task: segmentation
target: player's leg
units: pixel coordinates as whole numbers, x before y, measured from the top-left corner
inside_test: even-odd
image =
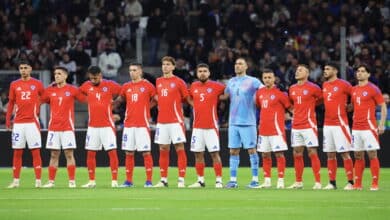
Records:
[[[379,188],[378,184],[379,180],[380,168],[380,164],[377,155],[377,150],[370,150],[372,151],[367,151],[368,157],[370,161],[370,167],[372,179],[372,183],[370,189],[372,191],[377,191]]]
[[[204,172],[205,166],[204,155],[204,151],[200,152],[194,152],[195,158],[195,167],[197,175],[197,182],[188,186],[190,188],[198,188],[205,187]]]
[[[51,188],[55,186],[55,180],[56,174],[58,167],[59,159],[61,151],[52,149],[51,152],[50,160],[48,169],[48,173],[49,179],[47,184],[43,185],[43,188]]]
[[[277,161],[278,181],[277,182],[277,189],[283,189],[284,187],[284,177],[286,165],[286,160],[283,151],[277,151],[279,152],[275,152],[275,156]]]
[[[365,152],[363,136],[362,135],[362,131],[354,130],[352,130],[352,145],[354,152],[354,156],[355,160],[354,169],[355,173],[354,184],[353,188],[357,190],[362,190],[362,179],[364,171],[365,165],[365,157],[364,152]]]
[[[39,188],[41,185],[42,162],[40,151],[41,145],[41,135],[40,130],[38,125],[34,123],[27,123],[26,126],[25,133],[28,146],[31,152],[32,157],[35,176],[35,187]]]
[[[94,188],[96,185],[95,177],[96,163],[96,153],[97,151],[102,149],[101,144],[102,146],[102,144],[99,137],[99,128],[95,128],[89,127],[88,128],[86,136],[85,148],[87,151],[87,161],[86,159],[88,173],[89,177],[89,182],[81,186],[84,188]]]
[[[264,180],[263,184],[260,185],[259,188],[270,188],[271,186],[271,174],[272,160],[271,155],[272,149],[271,145],[270,138],[269,136],[260,136],[259,134],[257,141],[257,151],[261,152],[262,158],[262,166],[263,170]]]
[[[256,149],[257,133],[257,131],[256,126],[241,126],[239,130],[239,135],[240,135],[244,150],[245,149],[247,149],[250,161],[251,170],[252,178],[251,182],[247,185],[247,187],[252,188],[258,188],[259,184],[258,172],[259,168],[259,156]]]
[[[158,123],[156,127],[155,134],[154,142],[159,145],[159,156],[160,178],[160,182],[153,186],[156,187],[168,187],[168,172],[170,157],[170,145],[171,143],[169,133],[168,126],[169,125],[165,124]]]
[[[170,141],[174,144],[177,155],[178,177],[178,187],[181,188],[185,187],[185,182],[184,177],[185,179],[187,164],[187,157],[186,152],[184,147],[184,143],[186,142],[185,128],[183,123],[174,123],[169,125],[169,135],[172,139]]]
[[[122,135],[122,148],[125,152],[125,167],[126,179],[122,185],[120,186],[123,187],[132,187],[133,183],[132,179],[133,177],[134,161],[135,143],[135,128],[133,127],[124,127]]]
[[[13,181],[9,184],[8,188],[15,188],[19,187],[20,183],[20,176],[22,164],[23,149],[25,148],[26,142],[25,136],[24,133],[24,126],[23,128],[22,124],[19,124],[15,123],[13,127],[11,138],[12,138],[13,160]]]
[[[325,189],[336,189],[337,187],[336,183],[337,167],[337,161],[336,152],[327,152],[327,166],[329,179],[329,183],[328,185],[323,188]]]
[[[76,170],[76,164],[74,154],[74,149],[64,149],[64,152],[67,163],[67,169],[69,182],[68,184],[69,188],[75,188],[76,186],[75,176]]]
[[[212,159],[214,171],[215,172],[216,180],[215,187],[218,188],[223,188],[222,175],[222,164],[219,152],[220,151],[219,130],[216,128],[212,129],[205,129],[204,132],[204,141],[210,155]],[[202,150],[204,151],[204,144]]]
[[[141,127],[139,128],[135,128],[135,142],[136,150],[140,152],[142,152],[143,157],[146,176],[146,180],[144,186],[145,187],[152,187],[153,164],[153,160],[151,152],[151,139],[150,132],[149,128],[145,127]]]
[[[329,183],[324,187],[325,190],[336,189],[336,181],[337,163],[336,150],[335,135],[340,135],[340,133],[336,134],[339,130],[336,130],[337,126],[324,126],[323,131],[323,150],[327,155],[327,166],[329,179]]]
[[[303,188],[303,184],[302,177],[304,169],[304,161],[303,157],[304,147],[305,144],[304,139],[302,135],[302,130],[292,129],[291,132],[291,146],[293,149],[293,157],[295,173],[295,183],[288,187],[288,189],[301,189]]]
[[[223,187],[222,176],[222,164],[219,152],[219,149],[218,151],[212,152],[210,152],[211,157],[213,162],[213,166],[216,178],[216,182],[215,187],[217,188],[221,188]]]
[[[343,160],[343,162],[344,168],[348,183],[347,184],[344,188],[344,190],[352,190],[353,188],[354,181],[353,178],[353,162],[349,152],[342,152],[340,153]]]
[[[126,181],[120,186],[123,187],[132,187],[133,185],[133,172],[135,164],[134,161],[134,155],[135,155],[134,151],[125,151],[125,165]]]
[[[236,188],[238,187],[237,180],[237,173],[240,161],[240,157],[239,156],[241,144],[241,139],[238,130],[238,126],[230,125],[228,129],[228,142],[229,152],[230,154],[229,161],[230,181],[226,184],[225,188]]]
[[[154,186],[152,184],[153,166],[153,160],[152,156],[151,151],[146,151],[142,153],[144,161],[144,165],[146,174],[146,180],[144,186],[145,187],[150,187]]]
[[[308,148],[307,152],[311,162],[311,165],[313,173],[315,179],[315,183],[313,187],[313,189],[317,190],[322,188],[320,177],[321,164],[318,155],[318,150],[317,150],[319,145],[318,140],[317,131],[314,129],[303,129],[303,134],[305,142],[305,146]]]
[[[111,183],[111,187],[118,187],[118,180],[117,182],[119,163],[117,153],[117,145],[115,128],[109,127],[98,128],[99,133],[99,137],[104,149],[108,154],[112,180]]]

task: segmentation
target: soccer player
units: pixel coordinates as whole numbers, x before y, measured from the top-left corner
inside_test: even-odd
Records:
[[[40,97],[43,93],[44,89],[42,82],[32,77],[31,78],[32,67],[26,59],[19,62],[18,68],[21,78],[12,82],[10,86],[9,95],[9,102],[6,115],[6,129],[12,129],[12,148],[14,149],[13,160],[13,181],[7,188],[15,188],[19,187],[20,183],[19,179],[22,165],[22,160],[23,150],[26,146],[27,143],[32,155],[35,175],[35,187],[41,187],[41,168],[42,164],[40,152],[41,144],[41,138],[39,118]],[[11,117],[14,112],[13,127],[11,124]]]
[[[372,178],[372,182],[370,190],[375,191],[379,189],[378,185],[380,165],[377,156],[377,152],[380,148],[379,143],[378,134],[384,134],[384,127],[387,114],[387,108],[380,90],[373,84],[369,82],[370,72],[368,66],[364,65],[357,66],[356,77],[358,81],[358,85],[354,86],[352,90],[352,101],[354,112],[353,116],[352,135],[352,147],[354,151],[355,161],[355,178],[354,189],[362,190],[362,179],[365,166],[364,153],[366,151],[369,159]],[[380,104],[381,110],[381,117],[378,127],[377,124],[375,114],[375,107]]]
[[[263,86],[261,82],[256,78],[246,75],[246,71],[248,67],[246,60],[243,58],[238,58],[235,62],[235,70],[236,76],[230,79],[227,84],[224,95],[221,96],[221,99],[230,98],[229,122],[228,141],[228,146],[230,150],[229,169],[230,167],[230,180],[225,187],[228,188],[238,188],[237,179],[237,175],[240,159],[239,155],[241,146],[248,151],[251,166],[252,180],[247,187],[252,188],[256,188],[259,186],[258,177],[259,158],[256,149],[257,130],[256,127],[256,117],[255,94],[258,88]]]
[[[74,130],[74,103],[75,99],[81,102],[85,102],[85,97],[80,93],[79,89],[66,83],[68,75],[68,69],[59,66],[54,68],[54,75],[55,83],[47,88],[44,92],[42,98],[42,102],[49,103],[51,112],[50,117],[47,139],[46,144],[46,148],[51,150],[50,164],[48,168],[49,180],[47,184],[43,185],[43,188],[51,188],[55,186],[55,177],[58,166],[60,153],[62,148],[66,157],[69,182],[68,186],[72,189],[76,187],[75,177],[76,165],[73,152],[76,147],[76,144]]]
[[[291,136],[291,145],[293,148],[294,163],[296,182],[287,188],[292,189],[299,189],[303,188],[302,176],[304,169],[304,165],[303,152],[306,145],[308,152],[308,154],[311,160],[311,165],[315,179],[315,183],[312,189],[321,189],[322,186],[320,180],[320,172],[321,166],[317,151],[318,146],[317,125],[315,109],[315,105],[322,102],[322,93],[320,88],[316,85],[308,81],[309,74],[309,70],[307,66],[301,63],[296,69],[295,76],[297,83],[291,86],[289,90],[289,97],[293,104],[293,112]]]
[[[265,69],[262,74],[263,82],[266,86],[256,91],[256,103],[260,110],[260,114],[258,142],[258,151],[262,154],[264,178],[264,183],[259,186],[259,188],[271,188],[271,173],[272,161],[271,152],[274,152],[277,162],[278,177],[277,186],[278,189],[284,189],[284,177],[286,162],[284,155],[284,151],[288,150],[287,145],[285,131],[285,116],[286,110],[291,108],[291,104],[289,100],[288,95],[280,91],[275,84],[275,76],[273,71],[269,69]]]
[[[131,79],[131,81],[123,85],[118,99],[121,100],[126,101],[126,112],[124,122],[124,128],[122,138],[122,148],[126,153],[125,165],[126,171],[126,181],[120,186],[125,187],[132,187],[133,185],[134,155],[136,150],[142,152],[146,174],[146,181],[143,187],[152,187],[152,182],[153,160],[151,153],[151,141],[149,124],[150,114],[150,104],[156,93],[155,87],[148,81],[142,78],[142,64],[136,63],[131,63],[129,67],[129,72]]]
[[[191,151],[195,153],[195,166],[198,177],[198,181],[188,187],[193,188],[205,187],[204,172],[205,165],[204,156],[205,146],[206,146],[211,156],[216,177],[215,188],[223,188],[222,177],[222,165],[219,153],[220,149],[218,120],[217,111],[217,107],[219,96],[223,94],[226,87],[222,84],[208,79],[210,75],[209,66],[206,64],[202,63],[197,65],[196,72],[199,81],[192,83],[189,91],[193,101],[193,106],[194,120],[191,141]]]
[[[345,172],[347,177],[348,182],[344,189],[349,190],[353,190],[353,162],[350,156],[351,146],[351,136],[348,122],[347,111],[347,103],[352,87],[348,82],[337,77],[338,71],[338,65],[332,62],[329,62],[324,67],[324,76],[326,80],[323,85],[323,97],[325,108],[325,113],[323,133],[323,151],[327,153],[327,163],[329,179],[329,184],[323,188],[326,189],[336,189],[337,162],[336,153],[340,153],[343,159]]]
[[[87,96],[89,119],[85,147],[87,151],[87,166],[89,174],[89,182],[81,187],[86,188],[94,188],[96,185],[95,179],[96,159],[96,152],[102,149],[102,146],[108,153],[112,176],[112,180],[111,187],[118,187],[117,177],[118,167],[118,160],[116,148],[117,148],[116,137],[116,131],[112,116],[112,105],[113,99],[119,95],[121,89],[120,85],[113,81],[103,79],[101,69],[96,66],[92,66],[87,69],[89,80],[80,87],[81,92]]]
[[[154,97],[157,99],[158,109],[158,116],[154,142],[159,144],[160,154],[159,161],[161,181],[153,187],[168,187],[168,170],[169,164],[170,144],[173,143],[175,147],[177,155],[178,177],[178,188],[184,188],[185,186],[184,178],[186,173],[187,159],[186,153],[184,147],[186,140],[184,124],[184,119],[182,107],[182,103],[185,99],[189,102],[189,93],[185,82],[177,76],[173,75],[173,71],[175,68],[175,62],[174,58],[168,56],[162,57],[162,68],[163,76],[156,79],[156,83],[157,95]]]

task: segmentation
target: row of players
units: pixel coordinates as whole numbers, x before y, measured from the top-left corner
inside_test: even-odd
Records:
[[[88,70],[89,80],[79,88],[66,84],[67,70],[61,67],[54,67],[55,83],[44,89],[40,81],[31,77],[32,69],[28,62],[22,61],[19,65],[20,79],[11,83],[9,94],[9,102],[6,120],[6,128],[12,129],[13,167],[13,180],[9,188],[19,187],[19,181],[23,150],[27,143],[32,155],[37,187],[41,187],[41,159],[40,155],[41,141],[38,117],[40,103],[49,103],[51,111],[46,148],[52,150],[49,167],[49,182],[42,187],[53,187],[60,153],[63,148],[66,157],[69,180],[69,187],[76,187],[75,178],[76,165],[73,152],[76,147],[74,128],[74,100],[88,103],[89,121],[85,144],[89,182],[81,187],[90,188],[95,187],[96,152],[103,148],[108,152],[112,177],[112,187],[118,187],[118,164],[115,127],[112,118],[112,102],[126,102],[126,112],[122,142],[122,149],[126,151],[126,181],[120,186],[127,187],[133,186],[134,152],[139,151],[143,154],[146,177],[145,187],[152,187],[152,176],[153,162],[151,154],[151,140],[149,128],[150,107],[158,105],[158,116],[154,142],[159,144],[159,163],[161,180],[153,187],[168,187],[169,145],[174,144],[178,160],[178,187],[185,187],[184,177],[186,173],[187,157],[184,148],[186,140],[183,122],[182,102],[187,102],[193,106],[194,120],[191,140],[191,151],[195,153],[195,168],[199,179],[189,187],[205,187],[204,172],[204,154],[206,146],[211,155],[216,177],[215,188],[222,188],[222,166],[219,154],[220,149],[216,111],[218,100],[230,99],[228,142],[230,153],[230,179],[225,188],[238,188],[237,173],[240,161],[239,154],[241,146],[248,151],[250,161],[252,178],[247,188],[271,188],[271,169],[272,165],[271,152],[275,152],[278,173],[277,188],[284,188],[285,158],[283,152],[287,150],[286,138],[284,128],[285,114],[287,110],[293,114],[291,135],[296,181],[289,188],[299,189],[303,187],[302,175],[304,168],[303,152],[306,146],[316,182],[312,189],[321,189],[320,171],[321,167],[317,151],[318,147],[317,126],[315,112],[315,106],[321,103],[325,104],[324,150],[328,157],[327,165],[329,174],[329,184],[323,189],[336,189],[337,153],[341,153],[348,182],[344,190],[362,189],[362,176],[365,166],[364,151],[369,155],[372,178],[371,190],[378,190],[379,171],[380,167],[376,152],[379,148],[378,135],[384,133],[384,123],[386,116],[386,105],[379,89],[368,81],[370,74],[368,67],[361,64],[356,70],[357,86],[353,87],[347,82],[337,78],[338,68],[336,64],[329,63],[324,66],[324,76],[327,80],[323,85],[322,90],[316,85],[308,81],[309,71],[308,67],[302,64],[298,66],[295,75],[297,83],[291,86],[288,95],[280,91],[275,84],[275,76],[272,70],[264,70],[262,74],[263,85],[258,79],[246,75],[247,64],[244,58],[238,58],[235,62],[236,76],[229,80],[226,86],[220,83],[209,80],[210,72],[207,64],[198,64],[196,71],[198,81],[193,83],[189,90],[184,81],[172,74],[176,64],[174,58],[167,56],[161,59],[163,76],[157,79],[156,87],[142,77],[142,64],[134,63],[129,66],[131,81],[121,86],[114,81],[104,80],[100,69],[92,65]],[[259,157],[257,151],[261,152],[263,161],[264,181],[261,185],[258,178]],[[352,136],[348,127],[347,106],[354,110]],[[375,109],[377,105],[381,105],[381,117],[378,128],[376,125]],[[256,106],[261,109],[258,134],[256,126]],[[354,166],[349,151],[354,151],[355,164]],[[12,127],[11,117],[15,112]],[[351,104],[347,105],[350,96]]]

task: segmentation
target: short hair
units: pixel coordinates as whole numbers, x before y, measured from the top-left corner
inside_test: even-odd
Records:
[[[22,59],[18,61],[18,66],[23,65],[27,65],[31,66],[31,62],[27,59]]]
[[[297,67],[301,67],[299,66],[306,68],[309,72],[310,69],[308,65],[306,64],[298,64]]]
[[[99,68],[101,67],[95,66],[90,66],[87,71],[87,73],[94,75],[97,75],[102,73],[101,69]]]
[[[131,62],[129,66],[139,66],[137,67],[141,68],[144,66],[140,63],[136,62],[132,62],[132,64]]]
[[[209,69],[209,65],[208,65],[205,63],[201,63],[196,66],[196,71],[200,68],[205,68]]]
[[[361,67],[365,68],[366,71],[371,74],[371,70],[369,66],[367,64],[363,63],[363,64],[358,65],[355,70],[356,72],[359,68],[363,68]]]
[[[166,61],[172,63],[175,67],[176,63],[176,62],[174,58],[170,56],[165,56],[161,59],[161,63],[162,62]]]
[[[327,66],[333,67],[334,69],[339,70],[339,66],[337,62],[333,61],[328,61],[330,62],[326,62],[324,66],[324,67]]]
[[[274,71],[273,70],[269,68],[265,68],[265,70],[264,68],[262,72],[263,74],[266,73],[270,73],[274,74]]]
[[[53,73],[55,70],[61,70],[67,74],[68,75],[69,74],[68,69],[62,66],[55,66],[54,69]]]
[[[246,65],[248,63],[247,59],[245,57],[241,56],[239,57],[238,57],[235,59],[236,61],[240,59],[245,61]]]

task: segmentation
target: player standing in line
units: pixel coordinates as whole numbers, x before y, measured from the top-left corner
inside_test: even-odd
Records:
[[[112,117],[112,105],[113,99],[119,95],[121,89],[120,85],[113,81],[103,79],[101,69],[95,65],[88,68],[89,81],[85,82],[80,88],[80,91],[87,96],[89,119],[88,127],[86,137],[85,149],[87,150],[87,166],[89,174],[89,182],[81,187],[86,188],[94,188],[96,185],[95,179],[96,159],[96,152],[102,149],[102,146],[108,153],[112,176],[112,180],[111,187],[118,187],[117,177],[118,165],[116,134],[116,129]]]
[[[228,146],[230,150],[229,169],[230,167],[230,180],[225,187],[228,188],[238,188],[237,179],[237,175],[240,159],[239,155],[241,146],[248,151],[251,167],[252,181],[246,186],[250,188],[256,188],[259,186],[258,175],[259,157],[256,150],[257,129],[256,128],[256,110],[255,99],[254,97],[257,89],[263,86],[261,82],[256,78],[246,75],[246,71],[248,67],[245,58],[238,58],[235,62],[235,70],[236,76],[230,79],[225,90],[225,94],[221,96],[221,99],[226,99],[230,97],[229,124],[228,139]]]
[[[10,86],[9,95],[9,102],[6,115],[6,129],[12,129],[12,147],[14,152],[13,157],[13,181],[7,188],[17,188],[20,184],[20,175],[22,164],[23,149],[25,148],[27,143],[32,155],[33,161],[33,165],[36,179],[35,183],[35,187],[41,187],[41,169],[42,164],[40,152],[41,144],[41,137],[39,119],[40,97],[43,93],[44,89],[42,82],[36,79],[31,77],[32,67],[27,60],[21,60],[18,66],[21,78],[12,82]],[[11,117],[14,112],[13,127],[11,124]]]
[[[356,77],[358,81],[358,85],[354,86],[352,90],[352,102],[354,110],[352,132],[352,147],[354,151],[355,161],[355,180],[354,189],[362,190],[362,179],[365,166],[364,152],[366,151],[369,159],[372,178],[372,182],[370,190],[375,191],[379,189],[378,185],[380,165],[377,156],[377,152],[380,148],[378,134],[383,134],[385,122],[387,115],[387,109],[381,92],[378,87],[368,81],[370,74],[369,66],[363,65],[357,66]],[[381,108],[381,117],[378,127],[377,124],[375,114],[375,108],[378,104]]]
[[[75,99],[81,102],[85,102],[85,98],[76,87],[66,83],[66,80],[68,76],[68,71],[65,67],[54,67],[54,75],[55,83],[47,88],[45,90],[41,99],[42,102],[50,104],[50,118],[47,137],[46,148],[51,150],[51,154],[49,166],[48,168],[49,180],[47,184],[43,185],[43,188],[51,188],[55,186],[55,182],[56,172],[58,167],[60,154],[62,148],[66,157],[69,182],[68,186],[72,189],[76,187],[75,177],[76,165],[73,152],[76,147],[76,143],[74,129],[74,103]]]
[[[123,85],[118,100],[126,102],[126,112],[124,122],[124,128],[122,138],[122,150],[125,150],[126,154],[125,164],[126,172],[126,181],[120,186],[125,187],[132,187],[133,185],[134,155],[136,150],[142,153],[144,160],[144,165],[146,173],[146,181],[143,187],[152,187],[153,159],[151,153],[151,141],[149,124],[150,114],[150,104],[156,94],[156,89],[150,82],[142,78],[143,73],[142,68],[142,64],[136,63],[131,63],[129,67],[129,72],[131,79],[131,81]]]
[[[313,172],[315,179],[314,190],[321,189],[322,186],[320,180],[320,172],[321,166],[317,151],[318,146],[317,123],[316,119],[315,106],[322,101],[322,93],[320,88],[316,85],[308,81],[309,74],[309,70],[307,66],[303,64],[299,64],[295,73],[296,84],[292,85],[289,90],[289,97],[293,104],[293,112],[291,136],[291,145],[293,148],[294,163],[296,182],[287,188],[292,189],[299,189],[303,188],[302,176],[304,169],[304,164],[303,153],[306,145],[311,162]]]
[[[168,56],[162,57],[162,68],[163,76],[158,78],[156,82],[157,95],[155,96],[158,103],[158,116],[154,142],[159,145],[160,153],[159,161],[161,181],[153,187],[168,187],[168,172],[169,164],[170,144],[173,143],[175,147],[177,155],[178,177],[178,188],[185,188],[184,176],[185,178],[187,163],[187,156],[184,148],[184,144],[186,141],[183,112],[182,107],[182,102],[190,99],[187,87],[183,80],[173,74],[173,70],[175,69],[175,62],[174,58]]]
[[[263,82],[266,86],[256,91],[256,103],[260,110],[259,130],[258,141],[258,151],[262,153],[264,179],[264,183],[259,186],[259,188],[271,188],[271,173],[272,161],[271,152],[274,152],[277,162],[278,177],[277,186],[278,189],[284,189],[284,178],[286,163],[284,152],[288,149],[286,140],[285,129],[285,116],[286,110],[291,108],[291,104],[289,100],[288,95],[280,91],[275,84],[275,76],[273,71],[269,69],[265,69],[262,74]]]
[[[204,173],[205,163],[204,158],[205,146],[206,146],[211,156],[216,177],[216,181],[215,188],[223,188],[222,177],[222,165],[219,153],[220,149],[218,120],[217,111],[218,97],[224,93],[225,86],[222,84],[215,81],[209,80],[210,73],[208,64],[201,63],[197,65],[196,71],[199,81],[192,83],[190,89],[190,93],[193,103],[194,120],[191,141],[191,151],[195,153],[195,166],[198,177],[198,181],[188,187],[191,188],[196,188],[205,187]]]
[[[340,153],[343,159],[345,172],[347,177],[348,182],[344,189],[349,190],[353,190],[353,162],[350,156],[351,146],[351,137],[349,125],[348,123],[347,108],[348,97],[350,96],[352,87],[348,82],[337,77],[338,71],[338,66],[334,63],[329,63],[324,65],[324,76],[326,80],[323,84],[323,97],[325,109],[325,113],[323,133],[323,151],[327,153],[327,163],[329,179],[329,184],[323,188],[326,190],[336,189],[337,160],[336,153]]]

